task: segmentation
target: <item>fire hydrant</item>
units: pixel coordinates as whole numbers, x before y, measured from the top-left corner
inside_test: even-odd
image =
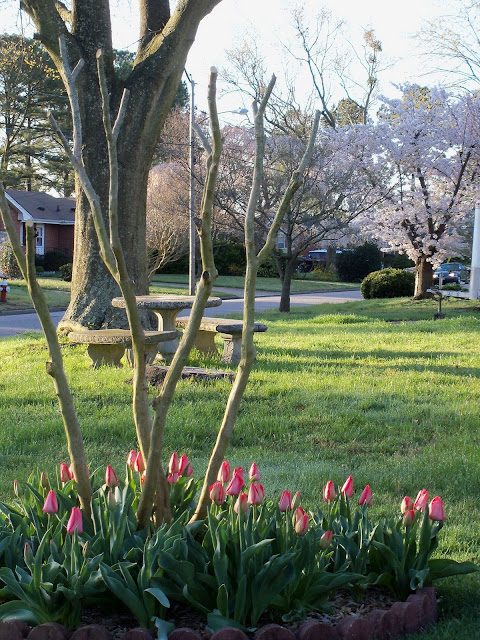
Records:
[[[7,294],[10,290],[8,283],[5,279],[3,279],[0,284],[0,302],[4,302],[7,301]]]

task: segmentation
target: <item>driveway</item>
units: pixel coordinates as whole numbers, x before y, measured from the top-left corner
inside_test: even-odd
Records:
[[[0,315],[0,338],[17,335],[29,331],[40,331],[41,327],[36,313],[21,313]],[[315,304],[348,302],[362,299],[360,291],[347,291],[323,293],[312,293],[292,294],[291,299],[291,306],[303,306]],[[222,317],[230,314],[243,312],[243,300],[238,298],[223,301],[221,307],[206,309],[203,315],[213,317]],[[256,311],[278,308],[280,296],[265,292],[259,292],[256,301]],[[56,324],[60,321],[63,315],[63,311],[55,311],[50,314]],[[178,315],[188,315],[189,311],[187,310]],[[237,294],[242,295],[241,289]],[[234,290],[229,290],[230,294]]]

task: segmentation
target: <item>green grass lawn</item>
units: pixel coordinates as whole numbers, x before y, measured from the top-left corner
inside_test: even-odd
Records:
[[[44,291],[49,308],[67,308],[70,297],[70,283],[64,281],[59,278],[38,278],[38,282]],[[9,280],[10,291],[7,294],[7,302],[0,302],[0,312],[30,309],[33,307],[27,288],[26,281],[22,280]]]
[[[271,311],[258,314],[257,320],[268,324],[268,332],[256,335],[258,354],[228,453],[231,464],[248,467],[254,459],[259,466],[267,497],[276,498],[282,489],[301,490],[303,504],[312,508],[321,498],[323,485],[329,479],[340,485],[349,474],[353,474],[357,490],[370,483],[374,496],[373,515],[395,515],[405,494],[413,496],[423,487],[444,499],[447,518],[437,554],[480,563],[480,440],[479,419],[480,395],[480,312],[476,302],[450,300],[445,306],[447,320],[431,321],[436,303],[402,300],[368,301],[294,309],[289,315]],[[0,438],[1,464],[0,499],[11,498],[13,478],[24,483],[33,469],[54,473],[67,454],[53,386],[45,371],[46,350],[43,338],[28,334],[0,340],[1,415]],[[64,345],[63,350],[92,468],[109,464],[122,471],[127,452],[136,446],[130,408],[130,369],[91,369],[84,346]],[[226,380],[203,383],[181,382],[169,416],[165,440],[166,456],[173,450],[186,453],[192,460],[196,476],[203,474],[231,385]],[[470,640],[477,638],[480,625],[480,576],[472,575],[437,582],[442,620],[434,631],[410,637],[425,640]],[[206,358],[194,352],[191,365],[227,369],[215,358]]]

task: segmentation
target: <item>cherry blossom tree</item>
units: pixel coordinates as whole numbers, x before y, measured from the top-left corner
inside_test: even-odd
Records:
[[[441,88],[427,89],[414,85],[402,86],[403,97],[396,99],[384,98],[377,130],[378,155],[391,170],[391,189],[385,200],[370,219],[370,230],[377,239],[382,239],[394,249],[406,254],[415,261],[416,269],[415,298],[425,297],[432,284],[434,268],[449,255],[457,255],[466,249],[460,234],[471,212],[478,178],[478,158],[476,149],[478,134],[474,125],[478,114],[478,102],[466,97],[458,98]]]

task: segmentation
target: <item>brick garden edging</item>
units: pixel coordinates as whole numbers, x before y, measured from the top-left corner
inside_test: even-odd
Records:
[[[438,618],[437,600],[434,587],[426,587],[409,596],[405,602],[396,602],[388,609],[374,609],[365,616],[347,616],[338,622],[335,626],[311,619],[303,623],[295,633],[280,625],[270,623],[256,631],[253,640],[387,640],[418,632],[436,623]],[[88,625],[71,632],[62,625],[55,623],[46,623],[33,628],[21,621],[13,620],[0,623],[0,640],[112,640],[113,636],[107,629],[99,625]],[[211,636],[211,640],[248,640],[248,636],[238,629],[231,627],[226,627],[217,631]],[[202,636],[194,630],[187,628],[177,628],[169,634],[169,640],[202,640]],[[152,640],[152,634],[145,629],[137,628],[126,632],[120,640]]]

